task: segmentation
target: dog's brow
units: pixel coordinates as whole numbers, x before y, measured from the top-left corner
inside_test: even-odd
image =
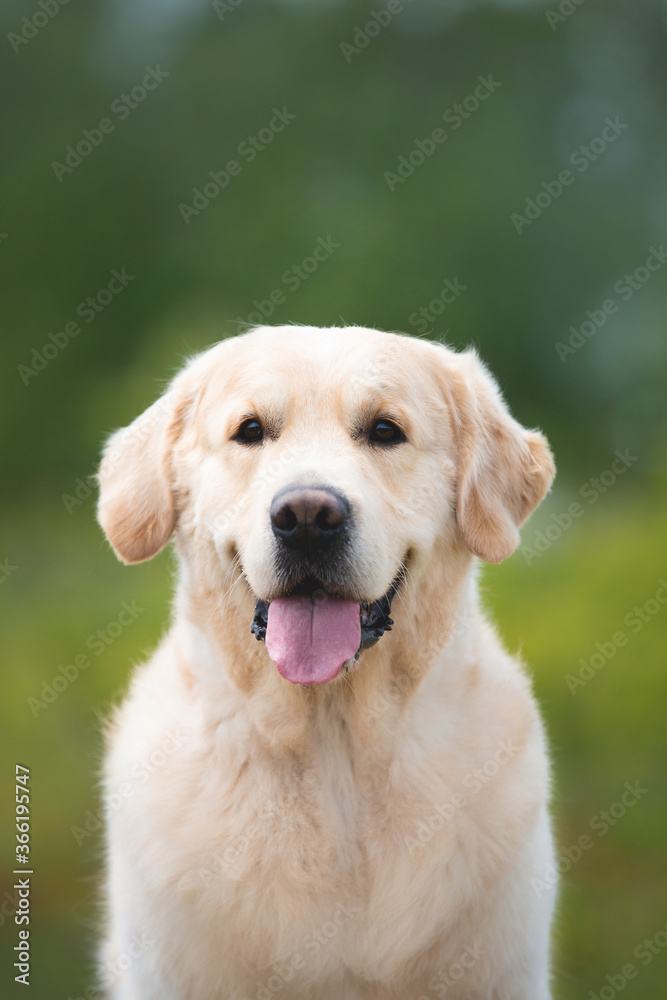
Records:
[[[411,423],[404,409],[390,394],[374,393],[356,406],[352,421],[355,434],[360,433],[369,428],[372,422],[380,418],[392,420],[405,432],[409,429]]]

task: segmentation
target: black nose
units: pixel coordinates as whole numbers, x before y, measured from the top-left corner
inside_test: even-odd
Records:
[[[325,487],[288,487],[274,496],[270,509],[270,518],[274,534],[287,546],[304,552],[325,546],[344,531],[349,513],[349,504],[345,497],[332,489]]]

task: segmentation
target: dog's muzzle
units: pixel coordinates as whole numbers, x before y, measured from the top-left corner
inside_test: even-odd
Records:
[[[269,511],[271,529],[275,540],[276,572],[283,593],[271,601],[257,600],[251,628],[256,637],[266,643],[267,650],[282,676],[294,683],[302,685],[322,684],[334,678],[346,664],[357,659],[361,651],[373,645],[393,624],[390,614],[392,599],[400,582],[400,573],[382,598],[370,603],[362,603],[346,596],[346,581],[351,578],[353,515],[349,500],[330,485],[294,484],[280,490],[273,498]]]

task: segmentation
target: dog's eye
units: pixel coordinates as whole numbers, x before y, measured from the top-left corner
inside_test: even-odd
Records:
[[[255,418],[249,418],[241,424],[234,438],[241,443],[248,444],[259,442],[263,439],[263,429],[259,420]]]
[[[405,436],[398,426],[391,421],[386,419],[380,419],[375,422],[370,431],[370,441],[373,442],[387,445],[396,444],[405,441]]]

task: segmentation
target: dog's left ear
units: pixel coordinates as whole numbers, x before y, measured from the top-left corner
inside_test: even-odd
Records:
[[[528,431],[511,417],[494,380],[472,350],[459,355],[450,355],[451,363],[447,365],[447,379],[458,446],[456,514],[459,530],[472,552],[486,561],[498,563],[512,554],[519,544],[519,527],[548,492],[555,473],[553,457],[545,437],[538,431]]]
[[[97,517],[100,524],[119,559],[127,564],[139,563],[153,557],[169,542],[175,528],[176,516],[171,479],[171,452],[179,432],[183,408],[177,401],[177,391],[173,387],[130,425],[114,433],[107,443],[97,477],[100,489]]]

